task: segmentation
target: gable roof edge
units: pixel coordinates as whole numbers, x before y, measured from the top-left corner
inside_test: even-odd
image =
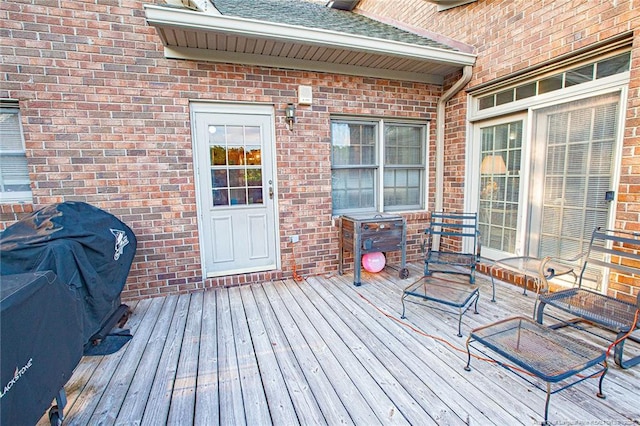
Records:
[[[163,7],[155,5],[144,4],[146,19],[149,24],[156,27],[165,26],[209,32],[222,32],[229,34],[286,41],[297,41],[309,44],[375,53],[404,58],[427,60],[439,63],[458,66],[473,65],[476,58],[474,54],[444,49],[358,35],[342,33],[335,31],[297,26],[222,15],[209,15],[189,10]]]
[[[397,28],[409,32],[431,39],[441,44],[450,46],[464,53],[472,54],[476,50],[473,46],[435,32],[419,27],[414,26],[397,20],[372,13],[371,12],[359,9],[355,9],[353,12],[371,19]]]

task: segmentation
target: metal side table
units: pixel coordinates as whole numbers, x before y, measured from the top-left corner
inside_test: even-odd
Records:
[[[402,313],[401,318],[405,319],[405,303],[407,296],[412,296],[423,300],[432,302],[456,309],[458,316],[458,331],[457,336],[462,338],[461,329],[461,323],[462,317],[470,307],[474,304],[474,313],[478,314],[477,305],[479,297],[479,289],[477,286],[449,281],[439,280],[429,277],[423,277],[405,288],[402,295]],[[417,301],[409,301],[412,303],[422,304],[426,305],[426,303]]]
[[[515,373],[539,389],[546,390],[546,397],[543,426],[548,424],[548,413],[550,396],[587,379],[599,377],[599,389],[597,395],[600,399],[605,397],[602,391],[602,383],[608,369],[605,351],[537,323],[529,318],[512,317],[472,330],[466,343],[468,356],[466,371],[470,371],[471,354],[470,347],[473,342],[477,342],[508,361],[506,362],[491,357],[501,366]],[[534,377],[546,382],[546,389],[514,368],[513,364]],[[552,391],[552,383],[560,383],[558,388]],[[579,374],[588,369],[593,372]]]
[[[550,257],[540,258],[529,256],[523,256],[519,257],[510,257],[496,260],[491,267],[490,273],[493,290],[492,301],[495,301],[495,287],[493,269],[500,268],[524,275],[525,279],[523,295],[527,296],[527,287],[526,283],[527,277],[533,278],[536,286],[536,293],[538,294],[541,288],[546,288],[547,281],[555,277],[570,274],[574,276],[574,283],[577,279],[577,275],[574,270],[575,266],[568,262],[556,260]],[[534,314],[536,308],[534,306]]]

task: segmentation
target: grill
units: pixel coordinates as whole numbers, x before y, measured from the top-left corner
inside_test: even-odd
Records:
[[[354,285],[361,285],[360,277],[361,261],[364,254],[376,252],[401,251],[401,263],[399,276],[404,279],[408,277],[408,269],[406,269],[406,221],[402,216],[379,213],[377,214],[356,214],[341,216],[340,221],[339,273],[343,274],[344,251],[352,251],[354,258]]]
[[[120,295],[125,284],[136,249],[136,238],[130,228],[111,214],[85,203],[67,202],[44,207],[6,229],[0,237],[0,288],[2,297],[1,328],[2,335],[0,384],[2,393],[0,404],[2,425],[35,424],[56,397],[59,406],[50,411],[53,424],[61,420],[64,401],[64,386],[86,349],[97,345],[119,323],[122,327],[130,309],[121,303]]]

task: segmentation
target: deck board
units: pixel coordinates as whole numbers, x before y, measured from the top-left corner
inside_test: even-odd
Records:
[[[204,293],[204,307],[202,315],[202,328],[200,333],[199,358],[196,394],[196,402],[194,424],[216,424],[219,418],[218,393],[219,386],[218,382],[217,325],[216,292],[210,291]]]
[[[339,391],[342,398],[348,398],[351,402],[349,410],[358,414],[351,417],[356,423],[373,424],[379,422],[385,424],[408,424],[405,418],[399,414],[398,408],[367,370],[356,355],[337,334],[325,318],[294,282],[276,284],[280,295],[290,309],[293,316],[312,327],[300,327],[307,337],[307,341],[325,345],[323,369],[333,372],[333,383],[343,382],[342,386],[346,391]],[[372,412],[376,417],[371,418]]]
[[[348,311],[339,303],[328,303],[323,297],[332,297],[320,284],[316,289],[310,278],[309,285],[296,286],[300,292],[304,292],[309,302],[314,301],[315,306],[327,322],[332,328],[336,341],[341,340],[352,353],[362,376],[370,376],[365,386],[379,386],[381,390],[392,398],[388,413],[390,421],[400,413],[411,423],[431,424],[431,419],[425,410],[431,407],[420,406],[420,400],[408,394],[406,386],[422,389],[423,383],[412,374],[408,374],[395,368],[397,361],[392,352],[387,350],[387,346],[383,344],[358,321],[345,322],[343,318],[349,317]]]
[[[397,404],[402,413],[413,423],[432,424],[439,422],[454,424],[460,422],[461,418],[452,414],[451,410],[441,398],[424,383],[428,378],[428,366],[424,364],[422,359],[406,351],[398,356],[391,347],[399,345],[394,342],[394,333],[382,327],[362,310],[354,304],[343,305],[322,283],[309,278],[310,286],[302,286],[305,292],[314,291],[323,299],[313,298],[325,301],[325,307],[333,309],[336,314],[336,318],[350,318],[349,323],[342,320],[336,327],[345,341],[351,341],[354,352],[358,353],[359,358],[363,359],[378,377],[379,383],[394,384],[388,393],[398,400]],[[415,367],[416,371],[410,371],[403,367],[402,355],[409,361],[405,364]]]
[[[166,343],[162,351],[156,372],[145,372],[142,374],[155,374],[153,380],[147,400],[147,404],[142,419],[142,425],[157,425],[166,423],[171,403],[171,396],[174,385],[180,351],[184,334],[190,299],[190,295],[179,295],[173,314],[170,325],[167,331]],[[138,337],[134,333],[134,339]]]
[[[490,279],[479,274],[480,297],[477,316],[472,309],[462,317],[462,338],[457,337],[457,312],[444,312],[429,305],[407,304],[406,319],[400,320],[402,289],[422,274],[420,265],[410,265],[411,278],[402,281],[391,267],[375,275],[362,271],[362,286],[353,287],[353,275],[308,277],[304,282],[285,280],[145,300],[131,304],[135,308],[127,324],[135,337],[117,353],[101,357],[84,357],[65,387],[68,398],[64,425],[111,424],[227,425],[408,424],[465,424],[528,425],[542,421],[545,393],[493,363],[473,357],[470,372],[463,370],[467,360],[466,337],[471,329],[513,315],[531,316],[536,295],[523,296],[522,289],[496,281],[497,301],[492,304]],[[552,396],[549,414],[551,422],[640,422],[640,368],[623,370],[611,363],[603,385],[607,400],[596,399],[597,380],[588,380]],[[608,343],[581,332],[566,331],[603,347]],[[441,280],[465,279],[446,275]],[[48,424],[45,414],[38,425]]]
[[[301,424],[322,424],[326,422],[318,401],[310,391],[310,387],[304,375],[302,368],[295,357],[282,328],[268,299],[264,296],[264,292],[261,285],[252,285],[251,290],[256,302],[264,327],[272,346],[273,354],[279,367],[285,386],[283,388],[279,377],[274,374],[278,372],[273,370],[274,378],[271,382],[262,381],[267,384],[272,383],[276,385],[277,389],[272,389],[266,392],[283,392],[287,391],[295,409],[296,415]]]
[[[525,413],[522,409],[518,411],[509,411],[495,404],[494,400],[486,397],[483,391],[469,384],[470,377],[463,372],[464,364],[451,364],[455,357],[447,350],[448,346],[441,345],[438,341],[417,333],[413,330],[421,330],[420,325],[400,320],[401,307],[400,294],[390,294],[391,288],[387,288],[384,293],[379,296],[374,292],[350,289],[343,284],[330,287],[341,297],[349,298],[352,304],[359,304],[370,316],[369,322],[383,327],[392,337],[385,343],[400,359],[401,366],[410,369],[421,377],[424,388],[431,389],[448,407],[441,410],[435,420],[443,422],[442,416],[449,411],[453,411],[462,421],[485,425],[489,420],[501,424],[519,424]],[[434,320],[425,321],[429,326],[424,333],[437,333],[441,331],[452,343],[458,343],[463,340],[457,337],[457,320],[451,316],[451,323],[443,325]],[[389,315],[390,321],[381,321]],[[410,324],[413,329],[401,325]],[[368,282],[373,286],[373,279]],[[381,334],[378,330],[375,334]],[[429,402],[434,400],[430,397]]]
[[[264,388],[266,408],[274,424],[296,424],[298,420],[292,400],[288,392],[284,391],[288,387],[274,351],[274,346],[271,341],[252,292],[251,286],[244,286],[239,289],[255,354],[259,373],[263,377],[258,376],[255,386]],[[258,422],[268,416],[264,415]]]
[[[159,365],[162,351],[166,344],[166,340],[171,323],[176,307],[178,296],[173,295],[163,299],[162,308],[155,322],[153,330],[147,343],[137,369],[140,373],[135,374],[125,397],[117,418],[117,424],[133,424],[140,421],[147,407],[149,395],[152,387],[153,381]]]
[[[171,396],[171,400],[167,423],[172,424],[177,424],[181,422],[188,424],[192,424],[194,419],[194,414],[198,368],[198,357],[200,345],[200,334],[202,323],[203,301],[204,295],[201,291],[190,295],[190,302],[183,337],[173,389]]]
[[[256,352],[248,324],[247,318],[239,287],[229,288],[230,304],[232,315],[233,330],[238,362],[241,374],[241,384],[246,422],[249,425],[258,424],[264,419],[270,419],[270,415],[269,408],[264,388],[261,381],[261,375]],[[265,371],[265,376],[270,372]]]
[[[354,424],[346,407],[350,405],[350,401],[342,399],[329,377],[333,372],[324,370],[316,354],[322,355],[322,351],[326,349],[322,343],[314,342],[307,342],[303,333],[294,319],[283,300],[279,297],[274,285],[263,285],[262,290],[272,305],[275,314],[281,326],[287,342],[286,346],[291,348],[294,357],[300,368],[309,388],[321,409],[325,420],[330,424]],[[310,325],[305,324],[305,328]]]
[[[112,372],[110,379],[101,396],[87,424],[113,424],[120,410],[115,411],[112,407],[121,407],[135,373],[139,372],[138,367],[144,351],[153,330],[154,325],[161,311],[162,303],[153,302],[146,311],[140,323],[135,329],[135,334],[142,337],[136,340],[132,339],[127,345],[127,350],[122,352],[122,356],[117,361],[105,367]],[[105,356],[100,367],[102,371],[104,361],[110,360],[112,356]],[[100,376],[104,375],[101,370]]]
[[[218,338],[218,367],[220,424],[246,424],[240,377],[238,358],[243,355],[236,352],[231,310],[228,291],[217,292],[216,306],[217,310]]]

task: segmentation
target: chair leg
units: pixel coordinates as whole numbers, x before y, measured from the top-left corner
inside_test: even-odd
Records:
[[[459,309],[459,313],[458,330],[457,337],[462,337],[461,330],[461,323],[462,317],[464,313],[463,308],[461,308]]]
[[[428,262],[425,261],[424,274],[424,276],[429,276],[433,274],[431,273],[433,272],[429,271],[429,266]]]
[[[493,272],[495,271],[493,270],[494,266],[490,266],[492,267],[489,270],[489,274],[491,278],[492,290],[492,297],[491,302],[496,302],[495,295],[495,282]]]
[[[596,395],[597,397],[602,399],[606,399],[606,395],[603,393],[602,389],[602,385],[604,377],[606,374],[608,370],[608,365],[606,359],[604,361],[604,368],[599,380],[599,389],[597,394]]]
[[[405,319],[405,301],[406,293],[403,292],[403,295],[401,296],[402,308],[402,313],[400,318],[403,319]]]
[[[466,366],[464,368],[465,371],[469,371],[471,370],[470,365],[471,359],[470,344],[471,338],[471,334],[470,334],[466,342],[466,346],[467,352],[468,357]]]
[[[549,425],[548,420],[548,412],[550,399],[551,393],[551,385],[548,381],[547,384],[546,399],[545,403],[544,422],[541,424],[545,426]]]
[[[543,324],[543,312],[546,305],[546,303],[541,301],[536,301],[537,305],[537,308],[534,307],[535,313],[535,318],[534,318],[539,324]]]
[[[636,356],[625,361],[623,359],[624,344],[626,339],[621,339],[614,347],[614,359],[615,363],[623,369],[627,369],[640,363],[640,355]],[[616,337],[616,342],[628,333],[626,332],[620,332]]]

